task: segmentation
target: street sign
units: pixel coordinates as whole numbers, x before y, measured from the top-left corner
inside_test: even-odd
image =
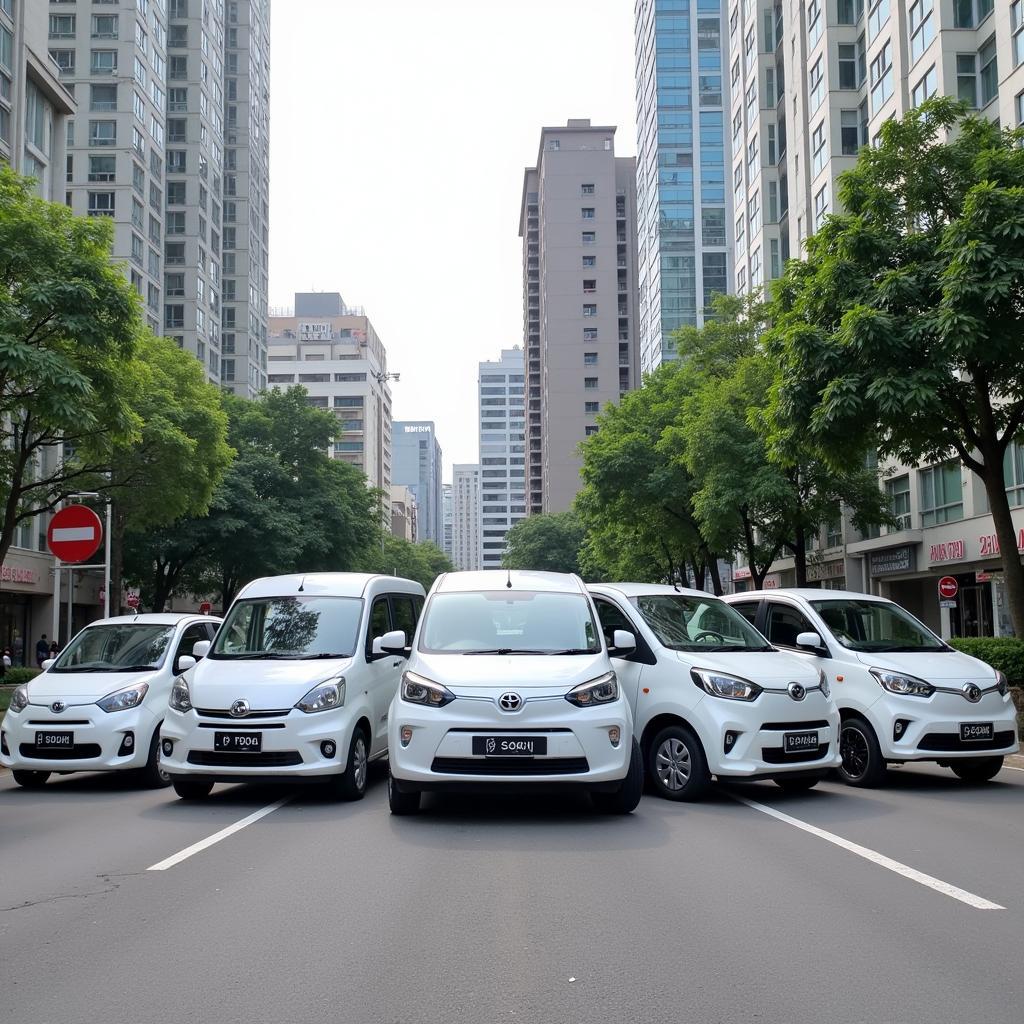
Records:
[[[212,605],[209,601],[205,601],[200,604],[199,609],[200,614],[207,615],[211,613],[212,609]]]
[[[138,609],[140,602],[140,596],[137,591],[127,592],[125,599],[125,603],[129,608]]]
[[[949,576],[943,576],[938,583],[938,592],[940,599],[951,600],[957,597],[958,591],[958,584],[956,578]]]
[[[956,600],[940,600],[939,602],[940,608],[954,609],[958,606]]]
[[[80,563],[86,561],[94,555],[102,543],[103,533],[101,521],[93,510],[83,505],[69,505],[54,515],[49,525],[47,533],[47,545],[52,554],[63,562],[70,563]]]

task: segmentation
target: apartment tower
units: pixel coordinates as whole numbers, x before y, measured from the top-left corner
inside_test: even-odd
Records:
[[[393,425],[393,447],[392,480],[394,484],[408,487],[415,496],[417,509],[417,541],[432,541],[440,548],[444,543],[442,504],[442,454],[433,421],[395,421]]]
[[[481,487],[481,466],[476,464],[455,464],[453,468],[453,547],[452,560],[457,569],[468,571],[484,568],[481,530],[482,516]]]

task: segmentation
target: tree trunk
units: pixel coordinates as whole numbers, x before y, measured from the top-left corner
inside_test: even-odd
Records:
[[[710,574],[714,595],[719,596],[723,595],[723,590],[717,557],[714,553],[710,553],[707,560],[708,570]]]
[[[793,548],[795,565],[796,587],[802,588],[807,586],[807,566],[806,533],[802,522],[798,520],[795,524],[795,536]]]
[[[1018,543],[1005,486],[1001,460],[985,458],[986,473],[983,478],[999,546],[1004,575],[1004,581],[1011,621],[1015,636],[1024,639],[1024,570],[1018,550]]]
[[[118,505],[114,502],[111,519],[111,568],[110,607],[106,614],[113,616],[122,614],[124,561],[125,516],[120,510]]]
[[[695,589],[704,590],[706,575],[706,563],[695,557],[692,560],[692,568],[694,576],[694,585]]]

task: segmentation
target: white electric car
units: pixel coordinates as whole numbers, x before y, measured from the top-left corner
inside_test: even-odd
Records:
[[[643,771],[628,704],[621,689],[586,589],[577,576],[546,572],[491,570],[449,573],[438,578],[430,592],[410,658],[389,713],[390,808],[394,814],[415,813],[425,790],[575,786],[590,792],[597,808],[612,813],[629,813],[641,798]],[[407,638],[397,635],[383,639],[384,649],[401,650]],[[635,642],[631,634],[617,632],[612,641],[626,650]]]
[[[951,768],[958,777],[969,782],[989,781],[1001,769],[1004,755],[1018,751],[1015,710],[1004,675],[980,661],[955,650],[894,602],[873,595],[816,589],[795,589],[742,593],[725,598],[775,645],[794,652],[808,664],[827,672],[841,716],[841,777],[852,786],[873,786],[883,782],[888,764],[927,760]]]
[[[41,787],[53,772],[132,770],[145,785],[160,786],[170,781],[159,765],[158,734],[174,679],[193,665],[193,645],[212,639],[220,620],[192,614],[141,614],[99,620],[80,631],[55,661],[45,663],[45,671],[14,691],[0,730],[0,764],[12,769],[15,781],[25,787]]]
[[[635,634],[635,649],[612,654],[616,674],[632,709],[648,780],[659,795],[674,800],[697,800],[707,789],[712,778],[771,779],[787,791],[811,789],[839,761],[838,740],[839,715],[823,673],[773,646],[722,600],[701,591],[647,584],[617,583],[589,586],[606,638],[621,630]]]
[[[385,652],[378,641],[395,630],[413,633],[425,597],[422,585],[407,579],[355,573],[309,573],[259,579],[245,586],[232,604],[206,658],[176,680],[161,733],[162,767],[169,773],[177,795],[185,800],[207,797],[215,782],[320,781],[344,799],[361,799],[367,786],[368,762],[387,755],[387,710],[397,689],[407,653],[400,648]]]

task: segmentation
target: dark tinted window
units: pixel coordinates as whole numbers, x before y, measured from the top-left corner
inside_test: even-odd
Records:
[[[367,654],[371,653],[373,640],[392,630],[389,610],[388,599],[384,597],[379,597],[374,600],[372,608],[366,646]]]
[[[411,595],[398,595],[392,595],[392,601],[393,629],[404,631],[407,645],[411,644],[418,618],[418,610]]]
[[[769,602],[766,629],[767,637],[772,643],[788,647],[797,647],[796,639],[800,632],[817,632],[803,614],[796,609],[789,606]]]
[[[734,603],[730,605],[753,625],[755,625],[759,602],[753,601],[754,602]]]
[[[596,598],[595,602],[603,634],[608,645],[612,644],[614,630],[619,629],[635,634],[636,628],[616,605],[604,599]]]
[[[191,656],[194,644],[201,641],[209,641],[210,635],[207,631],[207,623],[195,623],[188,626],[184,632],[176,650],[175,657],[176,659],[184,655]]]

